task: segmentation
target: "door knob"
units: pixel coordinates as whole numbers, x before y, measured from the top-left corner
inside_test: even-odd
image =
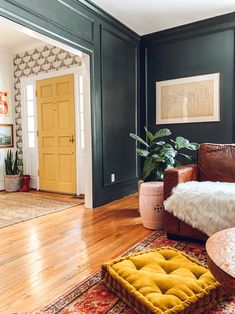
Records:
[[[75,140],[74,141],[74,137],[73,134],[69,140],[72,144],[73,144]]]

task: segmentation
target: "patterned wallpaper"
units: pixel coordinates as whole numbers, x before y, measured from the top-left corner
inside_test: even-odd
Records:
[[[32,75],[36,75],[42,73],[47,73],[51,71],[56,71],[72,67],[81,65],[81,57],[68,52],[60,48],[48,44],[42,47],[21,53],[15,55],[13,59],[14,69],[14,78],[15,100],[15,120],[16,124],[15,128],[16,132],[16,146],[19,152],[20,165],[22,166],[23,155],[22,144],[22,128],[21,105],[21,100],[20,79],[23,77],[28,77]]]

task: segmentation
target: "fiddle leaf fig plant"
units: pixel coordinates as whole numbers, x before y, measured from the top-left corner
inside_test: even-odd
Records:
[[[137,155],[142,157],[145,159],[142,171],[140,177],[141,180],[146,181],[163,181],[164,170],[173,167],[188,163],[195,161],[192,156],[185,153],[185,150],[194,151],[199,148],[199,144],[190,142],[183,137],[179,136],[174,140],[173,139],[165,140],[173,133],[167,128],[163,128],[159,130],[154,134],[153,134],[145,128],[146,137],[149,141],[147,142],[137,135],[133,133],[130,133],[131,138],[140,143],[145,148],[137,148]]]

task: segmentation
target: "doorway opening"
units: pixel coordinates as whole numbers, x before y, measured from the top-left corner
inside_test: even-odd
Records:
[[[35,42],[20,48],[21,51],[15,51],[14,58],[15,122],[15,147],[21,151],[20,157],[22,161],[23,173],[31,175],[31,187],[40,190],[73,194],[78,196],[85,195],[85,206],[91,208],[93,203],[92,196],[92,161],[90,83],[90,59],[89,55],[42,35],[1,17],[0,23],[4,24],[4,28],[35,39]],[[53,90],[53,94],[51,100],[49,94]],[[50,92],[50,81],[53,86]],[[41,95],[38,95],[41,87],[42,91]],[[65,94],[70,91],[70,96]],[[65,78],[70,79],[65,82]]]

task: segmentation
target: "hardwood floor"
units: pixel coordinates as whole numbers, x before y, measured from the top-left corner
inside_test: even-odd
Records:
[[[101,263],[118,256],[125,252],[128,248],[153,232],[142,227],[138,211],[138,198],[136,194],[96,209],[86,209],[81,205],[62,211],[4,228],[0,230],[0,314],[8,314],[26,311],[31,312],[46,305],[80,282],[100,269]],[[58,197],[67,199],[72,196],[58,195]]]

